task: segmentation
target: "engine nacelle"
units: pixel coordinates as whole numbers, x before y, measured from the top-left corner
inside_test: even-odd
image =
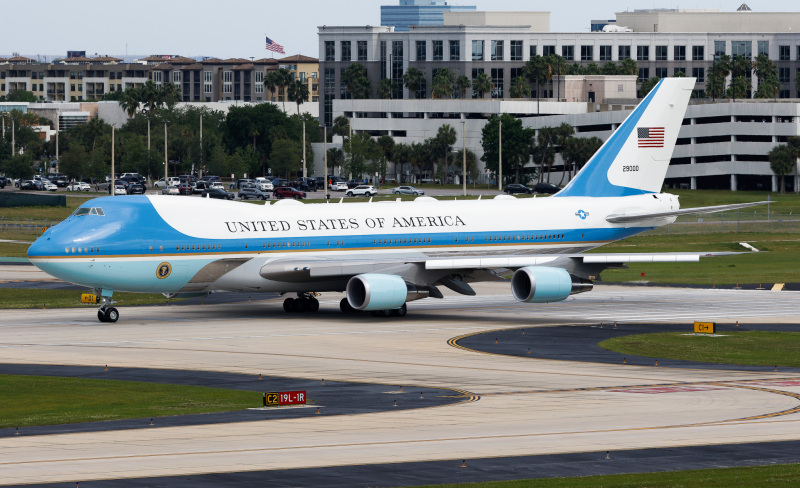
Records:
[[[409,298],[409,288],[402,277],[394,275],[369,273],[354,276],[348,282],[346,288],[346,294],[348,302],[354,309],[367,311],[396,309],[401,307]]]
[[[512,276],[511,285],[513,295],[516,300],[528,303],[542,303],[562,301],[572,294],[589,291],[593,288],[591,282],[580,281],[575,283],[566,269],[542,266],[531,266],[518,269]]]

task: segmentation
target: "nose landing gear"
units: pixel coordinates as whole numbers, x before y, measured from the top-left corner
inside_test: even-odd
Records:
[[[117,303],[109,297],[101,296],[102,303],[97,313],[97,317],[100,322],[113,323],[117,322],[119,317],[119,313],[117,309],[111,306],[112,304]]]

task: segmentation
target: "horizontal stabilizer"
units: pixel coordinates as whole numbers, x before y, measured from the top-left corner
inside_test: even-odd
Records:
[[[764,201],[757,202],[701,207],[662,212],[641,213],[619,214],[613,214],[606,217],[606,221],[610,223],[618,223],[633,222],[657,218],[684,215],[713,213],[744,208],[766,204],[771,202]]]

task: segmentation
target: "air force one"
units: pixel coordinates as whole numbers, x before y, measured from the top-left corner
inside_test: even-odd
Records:
[[[195,296],[228,291],[296,293],[297,298],[285,299],[286,312],[318,310],[318,292],[346,292],[339,306],[345,312],[364,310],[379,315],[406,315],[406,302],[430,297],[441,298],[440,285],[464,295],[475,295],[470,282],[497,280],[500,274],[513,272],[510,284],[512,296],[523,303],[559,302],[572,294],[589,291],[603,269],[625,266],[628,262],[689,262],[714,253],[585,254],[581,252],[673,222],[681,214],[708,213],[760,204],[761,202],[679,210],[678,197],[660,191],[694,83],[694,78],[663,78],[566,187],[553,197],[519,199],[504,194],[487,200],[439,201],[425,196],[408,201],[331,204],[308,204],[285,200],[263,206],[220,200],[149,195],[96,198],[85,203],[64,221],[46,231],[27,250],[31,262],[51,276],[93,288],[101,304],[97,314],[101,322],[117,322],[120,313],[112,305],[114,291],[163,293],[169,296]]]

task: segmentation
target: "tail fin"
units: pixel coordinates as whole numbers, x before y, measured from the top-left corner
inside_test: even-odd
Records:
[[[555,196],[581,196],[612,197],[659,192],[662,185],[695,81],[695,78],[665,78],[660,81],[624,121],[567,186]]]

